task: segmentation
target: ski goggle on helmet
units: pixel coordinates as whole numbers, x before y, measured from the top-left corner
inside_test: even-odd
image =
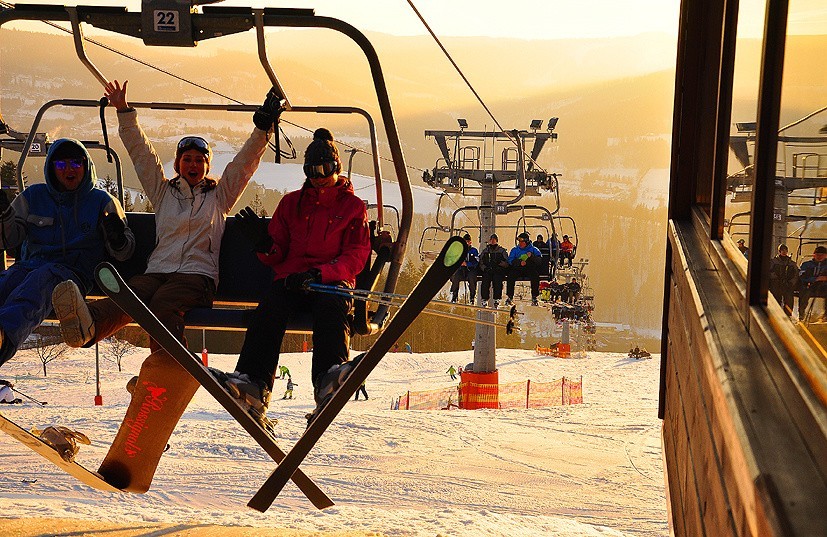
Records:
[[[339,171],[339,162],[335,161],[326,161],[319,164],[304,164],[303,171],[308,179],[317,179],[327,177]]]
[[[177,149],[179,153],[189,149],[195,149],[208,154],[211,152],[208,142],[203,138],[196,136],[188,136],[181,139],[178,144]]]

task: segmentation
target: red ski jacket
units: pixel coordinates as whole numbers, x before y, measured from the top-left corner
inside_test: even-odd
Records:
[[[291,192],[284,196],[276,208],[268,229],[274,244],[269,254],[258,254],[261,261],[273,269],[275,280],[282,279],[290,274],[303,272],[315,267],[320,270],[322,283],[331,284],[344,281],[354,287],[356,277],[363,269],[370,254],[370,243],[365,203],[355,195],[351,183],[347,178],[340,176],[337,184],[332,187],[318,189],[311,186]]]

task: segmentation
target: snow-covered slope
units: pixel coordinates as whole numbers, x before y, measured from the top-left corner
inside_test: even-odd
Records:
[[[618,354],[592,353],[583,359],[538,358],[532,351],[504,349],[497,351],[501,382],[554,380],[562,376],[583,376],[585,402],[581,405],[534,410],[480,411],[389,411],[390,400],[404,392],[452,386],[445,369],[473,361],[471,351],[435,354],[389,353],[367,383],[370,400],[350,403],[302,467],[338,504],[323,512],[316,511],[291,483],[265,515],[248,509],[245,504],[273,468],[273,462],[203,390],[199,390],[172,437],[170,450],[163,457],[151,490],[145,496],[96,492],[73,480],[9,437],[0,434],[0,517],[106,518],[122,522],[200,523],[300,529],[321,532],[347,529],[373,535],[549,536],[614,535],[656,536],[668,534],[657,405],[658,359],[635,361]],[[0,369],[0,376],[15,381],[18,389],[49,403],[43,408],[32,403],[0,409],[24,428],[58,423],[86,432],[94,442],[82,447],[77,460],[95,470],[115,434],[128,402],[125,383],[138,369],[146,350],[138,349],[125,360],[123,373],[111,362],[101,361],[103,406],[95,406],[94,350],[71,350],[65,359],[50,362],[46,379],[34,351],[23,351]],[[310,354],[286,354],[281,361],[290,368],[297,386],[295,400],[281,401],[278,380],[270,414],[279,419],[280,444],[287,449],[303,430],[304,414],[313,406],[309,380]],[[231,370],[236,357],[212,355],[210,365]]]

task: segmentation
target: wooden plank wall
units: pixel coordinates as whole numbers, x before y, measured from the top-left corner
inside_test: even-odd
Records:
[[[703,249],[694,244],[690,261],[685,242],[693,240],[694,230],[679,230],[672,221],[669,237],[673,252],[669,293],[669,330],[665,364],[666,398],[663,427],[664,450],[673,528],[676,535],[818,535],[823,523],[803,524],[795,509],[804,509],[811,514],[818,508],[819,499],[811,499],[812,507],[804,506],[807,491],[798,491],[799,497],[780,500],[774,490],[775,482],[796,483],[810,487],[805,470],[790,467],[789,475],[781,475],[779,468],[785,468],[784,453],[799,450],[795,433],[768,442],[769,448],[755,440],[764,425],[755,423],[749,417],[750,413],[772,414],[771,408],[783,408],[783,398],[765,386],[761,364],[754,360],[755,347],[737,315],[727,314],[727,309],[733,307],[723,281],[715,276],[716,268]],[[780,457],[771,454],[757,462],[755,452],[777,450]],[[812,491],[822,491],[817,481]]]

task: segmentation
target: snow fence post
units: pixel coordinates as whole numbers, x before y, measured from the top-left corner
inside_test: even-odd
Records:
[[[94,398],[94,406],[103,406],[101,391],[100,392],[101,384],[100,379],[99,356],[99,346],[97,342],[95,344],[95,362],[96,384],[96,394]]]
[[[565,375],[563,378],[562,376],[561,391],[561,404],[564,405],[566,404],[565,399],[565,390],[566,380]]]
[[[530,391],[530,379],[528,379],[526,383],[526,409],[530,408],[529,407]]]

